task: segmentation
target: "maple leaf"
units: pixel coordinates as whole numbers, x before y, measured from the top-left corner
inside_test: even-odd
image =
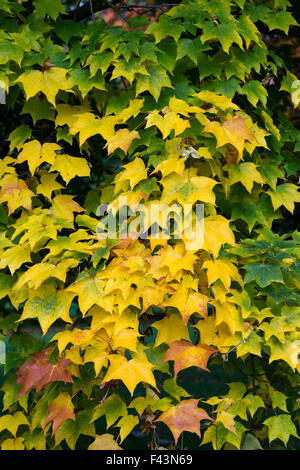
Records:
[[[23,207],[29,211],[31,211],[31,200],[34,194],[28,187],[25,181],[16,177],[18,176],[12,175],[6,175],[1,181],[0,186],[1,184],[0,199],[0,203],[7,202],[9,215],[13,213],[17,209],[20,207]]]
[[[145,167],[145,165],[142,159],[140,158],[135,158],[133,161],[123,166],[124,170],[116,176],[116,181],[119,182],[129,180],[131,189],[133,189],[136,184],[147,177],[147,171]]]
[[[124,439],[128,436],[137,424],[139,424],[139,418],[136,416],[130,415],[129,415],[121,417],[116,426],[120,428],[120,442],[122,443]]]
[[[223,244],[227,243],[231,245],[235,245],[235,240],[234,235],[232,231],[229,226],[229,220],[220,215],[210,216],[204,219],[204,238],[203,249],[209,251],[216,257],[218,256],[220,249]]]
[[[195,366],[208,371],[210,370],[207,367],[207,362],[210,357],[217,350],[214,348],[212,348],[204,344],[199,344],[196,346],[190,342],[182,341],[178,341],[169,344],[169,349],[165,354],[163,360],[165,361],[174,360],[174,368],[175,378],[180,371],[189,367]]]
[[[227,120],[222,124],[217,121],[211,121],[206,124],[203,131],[214,134],[217,140],[217,147],[220,147],[226,144],[231,144],[238,150],[240,158],[242,157],[245,144],[245,141],[251,141],[256,140],[250,129],[246,126],[244,118],[236,117],[231,119]]]
[[[213,191],[214,186],[219,183],[211,178],[203,176],[188,176],[188,172],[186,169],[183,176],[175,173],[170,174],[163,179],[162,184],[164,188],[162,195],[161,201],[167,203],[172,203],[175,199],[181,204],[193,204],[198,201],[200,201],[215,204],[215,195]]]
[[[214,39],[219,40],[222,45],[224,52],[228,53],[231,46],[234,43],[238,44],[243,49],[243,42],[241,36],[239,35],[237,25],[239,24],[234,20],[228,21],[229,19],[228,17],[225,21],[217,24],[208,21],[203,24],[203,32],[201,38],[202,43],[209,40]]]
[[[141,74],[146,76],[150,74],[149,73],[144,64],[138,59],[132,56],[128,61],[124,59],[120,59],[114,64],[115,66],[112,75],[111,80],[121,76],[126,78],[129,82],[131,84],[135,78],[137,74]]]
[[[271,337],[268,344],[271,350],[271,354],[269,360],[270,363],[276,360],[284,360],[294,371],[299,365],[299,356],[300,352],[299,341],[297,334],[293,333],[292,334],[285,338],[284,344],[281,343],[277,338]],[[293,334],[297,337],[293,338]]]
[[[24,425],[28,425],[29,427],[29,423],[25,415],[20,411],[18,411],[12,415],[8,414],[6,415],[2,415],[0,418],[0,432],[1,432],[6,429],[12,434],[16,437],[17,429],[18,431],[19,426]]]
[[[96,437],[93,443],[89,446],[88,450],[104,450],[108,451],[109,450],[123,450],[116,442],[111,434],[103,434],[101,435]]]
[[[70,323],[71,321],[69,314],[70,305],[75,294],[71,292],[63,290],[57,290],[52,281],[46,282],[37,289],[30,291],[28,300],[25,304],[22,315],[20,320],[37,317],[41,326],[44,335],[48,330],[49,328],[59,317],[65,321]]]
[[[63,109],[62,112],[60,122],[68,121],[66,123],[69,125],[71,134],[75,135],[79,132],[79,138],[80,146],[82,146],[86,140],[90,137],[98,134],[102,135],[105,140],[110,139],[115,133],[115,125],[120,122],[119,116],[106,116],[101,119],[97,118],[94,114],[87,112],[82,111],[77,116],[76,111],[74,112],[67,110],[66,116]],[[69,117],[71,112],[71,118]]]
[[[61,224],[66,226],[69,228],[73,228],[74,212],[84,212],[84,209],[78,203],[73,200],[73,196],[63,194],[62,196],[61,194],[54,197],[52,201],[52,208],[51,210],[58,224],[62,223]]]
[[[20,366],[16,374],[18,378],[17,383],[22,385],[22,388],[18,395],[20,397],[33,388],[38,392],[46,385],[56,381],[73,382],[71,371],[67,367],[72,363],[67,359],[59,359],[57,363],[53,364],[49,362],[52,348],[48,348],[48,349],[34,353],[32,359]]]
[[[63,392],[58,395],[50,404],[47,410],[48,415],[43,426],[44,430],[48,424],[52,421],[53,422],[52,427],[52,437],[56,432],[57,430],[65,420],[70,419],[75,420],[74,408],[72,403],[71,398],[67,393]]]
[[[184,171],[185,167],[184,163],[184,159],[180,158],[172,158],[172,157],[165,160],[158,164],[153,172],[154,173],[158,173],[156,172],[160,171],[164,179],[169,173],[175,172],[180,175],[183,176]]]
[[[225,323],[228,327],[233,335],[237,330],[239,325],[239,318],[238,311],[236,307],[233,303],[229,302],[222,302],[218,300],[213,300],[212,303],[215,307],[216,311],[216,319],[215,323],[217,327],[219,324]]]
[[[260,263],[250,263],[245,265],[246,273],[245,280],[245,284],[255,280],[258,285],[262,287],[265,287],[269,285],[273,282],[277,282],[282,283],[284,282],[282,275],[281,269],[281,265],[278,263],[268,263],[264,264]]]
[[[228,170],[229,176],[229,184],[232,185],[240,181],[246,188],[250,194],[253,187],[254,182],[262,184],[265,182],[261,175],[257,170],[255,165],[251,162],[245,162],[238,165],[230,165]]]
[[[78,295],[79,307],[84,315],[93,305],[98,303],[103,296],[104,288],[103,281],[97,277],[93,277],[88,273],[83,273],[80,278],[68,287],[68,291],[72,292],[76,295]]]
[[[190,317],[193,313],[197,313],[202,315],[203,317],[207,317],[207,311],[208,297],[200,293],[196,292],[190,292],[185,286],[179,286],[176,290],[163,304],[165,306],[172,306],[176,307],[179,311],[183,319],[185,324],[187,324]]]
[[[107,343],[98,341],[94,343],[96,344],[92,344],[87,347],[84,358],[85,363],[89,362],[93,362],[94,364],[95,372],[96,376],[98,376],[104,366],[107,366],[107,362],[108,360],[109,354],[106,349],[107,347]]]
[[[194,264],[196,261],[196,256],[192,253],[185,249],[185,245],[181,240],[173,247],[167,245],[160,249],[159,254],[158,253],[159,258],[157,260],[161,266],[167,266],[172,276],[175,276],[178,271],[184,269],[184,270],[194,272]]]
[[[63,188],[63,186],[59,183],[56,180],[57,175],[50,174],[46,173],[43,173],[41,177],[41,181],[39,185],[37,186],[36,190],[37,194],[41,194],[45,196],[46,198],[51,199],[52,193],[54,191],[59,190]]]
[[[236,431],[234,417],[229,413],[225,411],[222,411],[218,413],[216,418],[216,422],[221,422],[225,428],[232,432],[236,434]]]
[[[242,284],[242,279],[235,265],[226,260],[222,260],[216,259],[218,260],[208,260],[203,263],[203,269],[207,269],[207,273],[208,283],[209,286],[219,279],[222,281],[227,290],[229,290],[231,283],[231,278]]]
[[[238,106],[233,103],[230,99],[225,96],[216,94],[212,92],[207,90],[204,90],[200,92],[194,95],[194,96],[198,98],[204,102],[207,102],[225,111],[229,109],[239,110]]]
[[[298,437],[297,431],[295,426],[289,414],[280,414],[282,415],[274,416],[270,417],[265,420],[264,423],[269,429],[269,443],[276,439],[280,439],[286,446],[290,436]]]
[[[154,323],[153,326],[157,329],[158,333],[156,338],[154,347],[156,347],[163,343],[169,344],[175,341],[184,339],[185,340],[189,340],[188,330],[186,326],[182,320],[178,315],[172,314],[172,315]]]
[[[25,446],[24,445],[24,438],[22,437],[18,437],[15,439],[7,439],[3,441],[1,445],[1,449],[2,451],[9,450],[17,451],[18,450],[24,450]]]
[[[149,67],[149,76],[144,75],[138,76],[136,86],[136,96],[147,90],[151,93],[155,100],[158,101],[159,95],[160,97],[162,87],[166,87],[173,88],[173,87],[165,69],[163,67],[156,65]]]
[[[46,162],[50,164],[54,163],[57,156],[56,151],[62,150],[60,146],[54,143],[46,143],[42,146],[39,141],[33,140],[22,145],[22,151],[18,154],[17,162],[21,163],[27,160],[29,169],[32,175],[33,175],[36,169],[44,162]]]
[[[126,155],[131,144],[134,139],[140,139],[140,137],[137,131],[130,131],[126,128],[127,129],[120,129],[112,136],[108,138],[106,146],[107,146],[108,150],[108,155],[118,148],[121,148],[124,152]]]
[[[128,361],[125,357],[118,354],[118,355],[109,355],[110,366],[104,378],[103,377],[103,382],[107,382],[111,380],[122,380],[132,395],[137,385],[141,382],[145,382],[151,385],[156,389],[156,384],[154,376],[152,372],[153,365],[144,359],[136,358],[132,359]]]
[[[294,210],[294,206],[295,202],[300,202],[300,194],[296,185],[289,183],[278,185],[274,191],[270,189],[267,193],[271,197],[272,203],[275,211],[283,204],[293,215]]]
[[[28,262],[31,263],[31,251],[28,244],[19,245],[13,245],[7,249],[1,254],[0,265],[0,269],[2,269],[7,266],[8,266],[12,276],[16,270],[23,264]]]
[[[77,157],[73,157],[65,154],[63,155],[58,155],[55,160],[51,167],[51,171],[58,171],[61,175],[65,182],[68,184],[70,180],[77,176],[82,177],[86,177],[90,175],[90,169],[86,159]]]
[[[178,405],[170,407],[167,411],[163,412],[160,416],[156,421],[160,421],[165,423],[169,428],[174,436],[175,444],[177,444],[178,439],[182,432],[185,431],[195,433],[201,438],[200,425],[201,420],[212,420],[205,410],[197,407],[199,399],[189,399],[181,401]]]
[[[150,127],[155,125],[162,133],[163,139],[164,139],[170,134],[173,129],[175,137],[185,131],[190,125],[188,120],[184,120],[178,116],[175,112],[166,112],[162,117],[157,110],[150,112],[146,119],[147,121],[146,128]]]
[[[16,82],[20,82],[23,85],[27,100],[34,96],[39,92],[42,92],[47,98],[49,102],[55,106],[55,97],[59,90],[67,90],[69,87],[69,83],[66,77],[67,70],[62,68],[56,67],[51,67],[46,70],[42,71],[34,70],[28,71],[19,76]]]

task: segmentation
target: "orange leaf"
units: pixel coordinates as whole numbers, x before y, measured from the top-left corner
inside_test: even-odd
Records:
[[[49,406],[47,412],[49,414],[44,423],[43,429],[45,429],[48,424],[53,421],[52,431],[52,435],[54,435],[59,426],[66,420],[69,419],[75,420],[74,408],[72,403],[71,398],[68,394],[64,392],[59,394],[57,398],[52,401]]]
[[[199,399],[190,399],[181,401],[177,406],[170,407],[167,411],[163,412],[159,418],[155,421],[161,421],[165,423],[170,429],[174,437],[176,444],[180,435],[183,431],[188,431],[196,434],[201,438],[200,427],[200,421],[205,419],[212,420],[206,412],[206,411],[197,407]]]
[[[207,368],[207,362],[209,357],[217,350],[213,348],[204,344],[199,344],[196,346],[190,342],[182,341],[177,341],[170,344],[170,347],[164,356],[164,361],[174,360],[174,367],[175,377],[177,376],[178,372],[184,369],[194,366],[199,367],[204,370],[209,371]]]
[[[17,384],[22,384],[22,388],[18,396],[21,396],[28,392],[31,388],[35,387],[37,392],[38,392],[46,385],[52,382],[58,381],[73,382],[71,371],[66,367],[72,363],[67,359],[61,359],[55,364],[49,363],[51,352],[50,348],[43,351],[36,352],[32,355],[35,357],[21,366],[16,373],[18,377]]]

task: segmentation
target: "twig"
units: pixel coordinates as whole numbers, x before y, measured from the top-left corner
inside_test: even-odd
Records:
[[[259,329],[260,328],[254,328],[251,333],[246,336],[243,340],[233,347],[228,351],[225,353],[221,353],[223,352],[218,351],[218,355],[219,354],[226,357],[225,358],[224,361],[228,361],[228,355],[233,351],[239,346],[247,340],[253,333]]]
[[[136,4],[130,5],[126,5],[118,6],[119,9],[134,9],[138,8],[145,9],[161,9],[166,7],[167,8],[177,6],[179,6],[179,3],[167,3],[169,4],[153,5],[145,5],[139,4],[141,5]]]
[[[93,6],[92,0],[89,0],[91,13],[92,17],[92,21],[95,22],[95,16]]]
[[[108,2],[107,5],[115,11],[127,24],[128,22],[128,18],[120,11],[120,7],[115,6]]]

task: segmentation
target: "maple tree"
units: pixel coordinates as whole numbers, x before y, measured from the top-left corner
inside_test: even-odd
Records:
[[[273,45],[280,36],[282,42],[291,30],[299,32],[293,10],[287,0],[184,0],[173,5],[146,3],[91,1],[85,2],[0,0],[0,86],[4,94],[0,171],[0,338],[7,349],[1,377],[0,446],[2,450],[63,449],[117,450],[137,448],[258,449],[299,448],[300,322],[300,234],[291,215],[299,210],[299,83],[296,66]],[[191,244],[187,225],[180,240],[175,237],[175,226],[152,208],[160,203],[176,207],[190,205],[194,222],[197,204],[204,206],[204,234]],[[115,237],[104,237],[109,214],[121,213],[125,206],[129,214],[129,237],[123,237],[124,224],[118,223]],[[151,210],[159,235],[171,228],[171,237],[142,236],[150,227]],[[147,215],[142,231],[134,212],[142,203]],[[100,204],[107,206],[107,214],[99,213]],[[295,47],[297,34],[290,41]],[[141,230],[136,238],[134,228]]]

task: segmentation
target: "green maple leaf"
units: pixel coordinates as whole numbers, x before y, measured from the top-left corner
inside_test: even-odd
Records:
[[[117,419],[121,416],[127,416],[127,410],[125,402],[118,395],[114,394],[101,403],[94,409],[94,413],[93,420],[96,420],[102,416],[105,415],[107,423],[107,427],[109,427],[115,423]]]
[[[284,283],[283,279],[280,266],[279,264],[271,263],[267,264],[255,263],[251,263],[244,266],[247,272],[245,278],[245,284],[255,280],[258,285],[263,288],[269,285],[273,282],[277,282]]]
[[[52,19],[56,20],[56,19],[60,13],[65,13],[65,10],[60,0],[51,0],[51,3],[47,0],[37,0],[39,1],[34,1],[33,4],[35,7],[35,11],[36,15],[40,17],[44,17],[46,15],[50,16]]]
[[[234,43],[238,44],[243,49],[243,42],[241,37],[238,32],[236,22],[232,21],[226,21],[226,22],[216,25],[212,22],[204,22],[202,28],[203,28],[203,32],[201,37],[202,43],[209,40],[214,39],[219,40],[221,44],[224,51],[228,53],[231,46]]]
[[[283,179],[284,179],[284,175],[283,171],[279,168],[278,169],[278,164],[271,162],[267,161],[262,163],[259,167],[259,171],[263,178],[266,182],[272,189],[274,191],[276,190],[277,182],[278,178]]]
[[[298,437],[297,431],[295,426],[292,420],[290,415],[286,414],[282,414],[277,416],[273,416],[265,420],[264,423],[269,429],[269,441],[271,442],[276,439],[280,439],[286,446],[290,436]]]
[[[288,35],[289,27],[293,25],[297,25],[297,23],[290,12],[284,11],[279,11],[276,13],[272,12],[268,15],[267,22],[270,31],[274,30],[275,29],[279,29],[283,31]]]
[[[181,35],[181,33],[185,31],[184,27],[178,23],[171,20],[164,15],[158,21],[153,23],[147,28],[146,33],[149,34],[153,34],[155,38],[156,43],[160,42],[163,39],[168,36],[172,36],[176,42],[177,42]]]
[[[77,68],[70,71],[70,88],[78,87],[81,92],[83,99],[92,88],[96,88],[100,90],[105,90],[105,82],[103,77],[98,75],[99,76],[90,77],[89,71],[87,69]]]
[[[95,427],[94,423],[91,423],[92,414],[92,410],[86,409],[87,410],[80,411],[76,413],[76,420],[66,419],[57,430],[55,434],[55,445],[58,446],[64,439],[70,448],[70,449],[74,450],[78,438],[82,435],[94,437],[95,435]]]
[[[45,99],[41,99],[40,97],[36,96],[26,101],[22,110],[22,115],[27,113],[31,115],[34,125],[38,120],[45,119],[50,120],[54,120],[55,115],[55,111],[51,104]]]
[[[112,74],[111,80],[121,76],[126,78],[131,84],[135,78],[137,74],[149,75],[149,73],[144,65],[142,64],[140,59],[133,57],[128,62],[124,59],[118,59],[115,63],[115,67]]]
[[[271,198],[274,210],[277,210],[282,204],[286,207],[289,212],[294,213],[294,202],[300,202],[300,194],[296,185],[289,183],[285,183],[277,186],[275,191],[271,190],[267,191]]]
[[[14,280],[12,276],[6,274],[0,273],[0,299],[1,299],[7,295],[11,290],[12,287],[14,283]]]
[[[69,310],[71,302],[75,294],[61,290],[56,290],[52,283],[49,282],[44,284],[36,290],[31,291],[29,298],[25,304],[21,319],[23,320],[29,318],[38,318],[40,324],[44,335],[51,325],[59,318],[60,318],[67,322],[71,322],[69,315]]]
[[[157,102],[161,93],[161,89],[164,87],[174,88],[171,84],[170,80],[166,72],[162,67],[158,66],[153,66],[149,68],[149,76],[138,76],[136,86],[136,94],[138,95],[145,91],[149,91],[152,95]]]
[[[5,64],[10,61],[14,61],[15,62],[20,66],[24,55],[24,52],[22,48],[8,41],[2,41],[1,39],[0,46],[0,64]]]
[[[272,403],[273,408],[277,408],[276,407],[286,412],[288,411],[286,406],[287,396],[280,392],[276,390],[275,390],[271,393],[271,397]]]
[[[25,141],[31,137],[32,132],[31,128],[27,125],[22,125],[13,130],[9,136],[10,146],[10,150],[14,150],[16,148],[20,148]],[[53,115],[54,117],[54,112]]]
[[[245,84],[244,85],[239,93],[241,94],[245,94],[250,103],[254,106],[256,106],[259,100],[260,100],[264,107],[266,107],[268,93],[262,84],[256,80],[251,80]]]

